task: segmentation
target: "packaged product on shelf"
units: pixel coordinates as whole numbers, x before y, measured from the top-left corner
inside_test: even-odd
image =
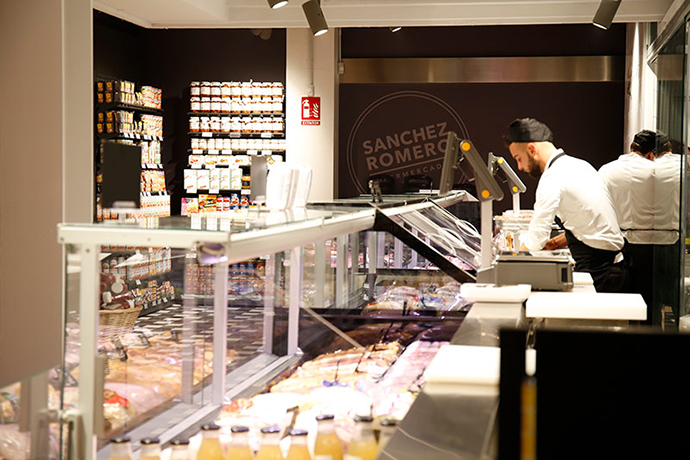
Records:
[[[209,189],[212,190],[216,191],[220,190],[220,184],[221,180],[220,175],[220,170],[216,168],[210,170]]]
[[[203,97],[210,97],[211,95],[211,87],[212,83],[209,81],[202,81],[200,87],[200,95]]]
[[[204,156],[200,154],[192,154],[188,156],[188,161],[189,165],[193,168],[200,168],[203,166],[204,162]],[[185,188],[187,188],[186,185]]]
[[[207,113],[211,112],[211,97],[207,96],[204,96],[200,97],[200,111],[203,113]]]
[[[198,212],[198,206],[197,198],[182,198],[181,201],[181,214],[182,216],[186,216],[192,213]],[[190,203],[193,199],[196,203],[197,202],[194,206]],[[195,209],[193,210],[192,211],[192,206]]]
[[[197,181],[196,185],[198,189],[203,190],[209,190],[210,174],[209,170],[202,169],[197,171]]]
[[[196,193],[197,188],[197,170],[193,169],[184,169],[184,188],[187,193]]]
[[[233,158],[229,155],[220,155],[218,159],[218,165],[221,166],[228,166],[233,163],[232,162],[231,160]]]
[[[190,85],[190,95],[193,96],[200,96],[201,94],[201,83],[197,81],[193,81]]]
[[[204,159],[204,165],[209,169],[208,167],[213,168],[219,163],[219,156],[214,154],[210,154],[205,156],[204,155],[203,161]]]
[[[223,168],[219,169],[220,175],[220,190],[230,190],[231,186],[231,180],[232,174],[230,168]],[[221,157],[224,158],[226,157]]]

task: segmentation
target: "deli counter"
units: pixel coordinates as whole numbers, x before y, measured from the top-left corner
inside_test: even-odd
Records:
[[[202,215],[99,224],[61,224],[58,230],[59,242],[65,246],[65,340],[63,365],[48,372],[43,380],[48,389],[47,399],[40,383],[13,385],[3,390],[4,403],[12,395],[21,409],[23,400],[33,403],[3,419],[0,454],[13,458],[110,458],[113,438],[129,437],[136,459],[143,438],[156,438],[165,449],[174,439],[192,438],[192,450],[201,424],[215,422],[222,426],[221,436],[228,436],[230,425],[250,426],[251,442],[258,446],[262,426],[302,427],[314,435],[316,414],[335,414],[337,432],[345,442],[352,436],[354,415],[373,415],[376,424],[385,419],[402,420],[422,387],[424,370],[440,347],[452,338],[472,304],[460,295],[461,283],[474,282],[481,254],[478,231],[446,210],[458,203],[474,200],[462,190],[441,197],[401,197],[374,204],[363,201],[338,202],[283,212],[268,212],[252,209],[232,214]],[[20,413],[34,422],[21,424]]]

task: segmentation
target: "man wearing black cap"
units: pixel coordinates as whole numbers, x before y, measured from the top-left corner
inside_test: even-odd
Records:
[[[510,125],[504,139],[519,169],[539,178],[533,215],[528,231],[522,241],[523,247],[531,251],[562,248],[567,245],[576,264],[575,270],[591,273],[597,292],[623,292],[627,290],[627,272],[621,263],[624,240],[617,223],[616,216],[608,191],[594,168],[586,161],[569,156],[553,145],[553,133],[546,125],[532,118],[515,119]],[[550,239],[551,226],[556,218],[565,230],[564,234]]]
[[[657,133],[649,130],[642,130],[635,135],[630,146],[630,153],[623,154],[617,159],[600,167],[599,173],[608,189],[615,209],[619,226],[625,238],[625,251],[631,260],[630,271],[630,279],[632,288],[643,297],[647,305],[647,325],[652,323],[652,304],[653,260],[655,233],[655,153],[657,146]]]

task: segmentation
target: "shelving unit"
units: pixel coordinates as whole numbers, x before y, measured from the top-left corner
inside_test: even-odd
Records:
[[[192,82],[190,89],[189,135],[188,164],[185,174],[184,184],[186,195],[182,200],[182,214],[201,212],[219,212],[252,206],[249,199],[251,193],[251,160],[253,156],[266,156],[268,166],[285,160],[284,99],[282,83],[227,82]]]
[[[140,146],[142,150],[141,167],[142,175],[141,184],[140,211],[127,217],[137,218],[170,216],[170,196],[166,189],[165,175],[161,159],[161,144],[163,140],[163,112],[161,108],[161,91],[149,86],[142,86],[139,92],[135,92],[135,83],[117,79],[115,81],[100,81],[96,83],[96,169],[96,205],[95,220],[99,221],[119,218],[118,214],[109,209],[103,209],[100,203],[100,192],[102,156],[102,147],[104,142],[113,142]]]

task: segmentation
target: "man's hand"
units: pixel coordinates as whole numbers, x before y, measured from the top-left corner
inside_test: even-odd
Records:
[[[567,247],[567,241],[565,233],[561,233],[556,236],[548,240],[544,246],[544,250],[554,250],[561,249]]]

